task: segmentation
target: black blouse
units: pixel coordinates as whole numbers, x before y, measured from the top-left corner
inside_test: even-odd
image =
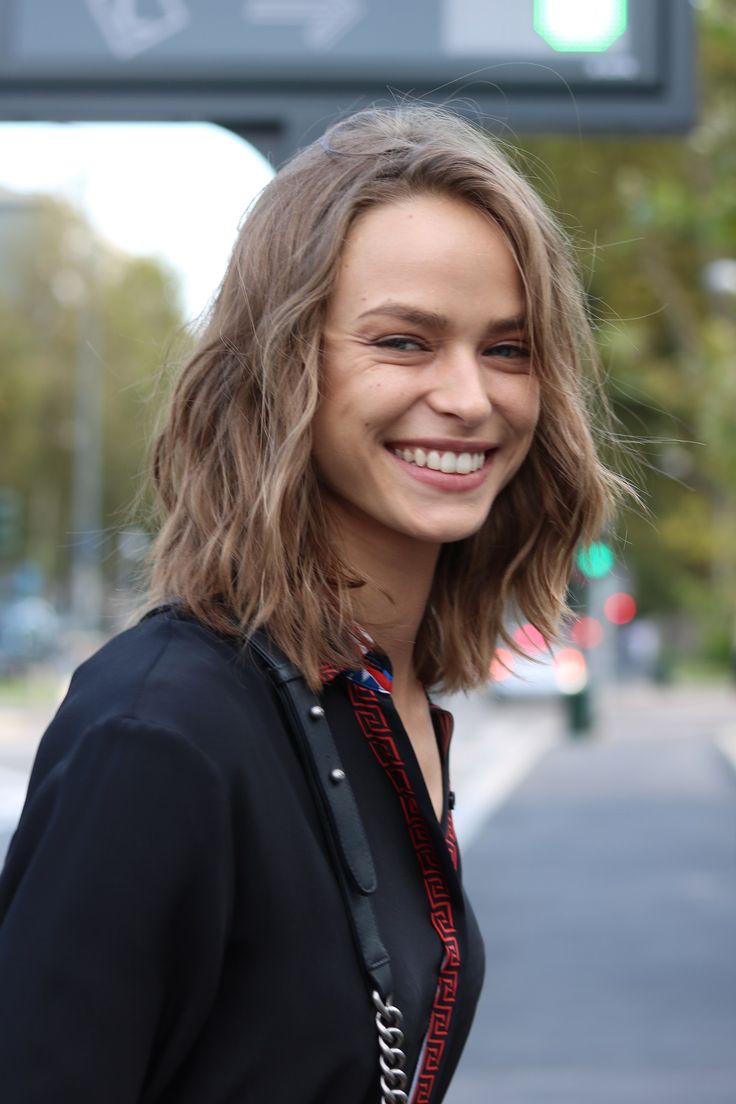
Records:
[[[370,999],[317,808],[270,683],[254,661],[197,623],[169,611],[118,636],[76,672],[68,695],[40,744],[23,813],[0,877],[0,1076],[5,1104],[246,1104],[267,1099],[283,1104],[374,1104],[378,1097],[377,1044]],[[323,704],[366,828],[379,879],[374,901],[382,938],[392,956],[396,1001],[404,1012],[408,1069],[414,1072],[412,1101],[436,1104],[443,1098],[470,1026],[482,979],[483,955],[480,935],[462,889],[448,796],[449,715],[433,710],[443,762],[446,810],[438,823],[409,740],[391,700],[385,660],[368,655],[364,672],[324,671]]]

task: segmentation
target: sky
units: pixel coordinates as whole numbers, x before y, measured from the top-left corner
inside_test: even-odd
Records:
[[[98,232],[111,243],[129,253],[156,256],[166,261],[181,277],[184,310],[188,319],[194,319],[205,309],[221,279],[241,219],[249,204],[273,174],[264,158],[240,138],[225,129],[206,123],[178,124],[0,123],[0,186],[13,191],[61,194],[84,208]]]

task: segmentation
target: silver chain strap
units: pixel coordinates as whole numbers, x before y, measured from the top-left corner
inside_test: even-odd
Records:
[[[376,989],[371,995],[376,1009],[376,1023],[378,1032],[381,1096],[381,1104],[408,1104],[408,1097],[405,1091],[407,1077],[404,1069],[406,1060],[403,1048],[404,1036],[401,1027],[403,1018],[400,1010],[389,1000],[385,1005]]]

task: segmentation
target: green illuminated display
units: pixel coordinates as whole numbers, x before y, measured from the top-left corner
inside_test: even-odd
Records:
[[[626,31],[628,23],[628,0],[534,0],[534,29],[549,46],[560,52],[604,52]]]

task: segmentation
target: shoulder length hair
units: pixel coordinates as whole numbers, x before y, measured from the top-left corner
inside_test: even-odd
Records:
[[[447,110],[414,105],[362,111],[332,126],[322,138],[296,155],[272,180],[244,219],[229,265],[196,350],[178,378],[168,414],[153,448],[153,480],[164,519],[152,550],[149,598],[154,603],[174,599],[219,633],[246,635],[261,624],[316,688],[321,664],[359,666],[351,595],[362,582],[337,555],[311,460],[311,425],[320,397],[320,342],[326,305],[334,285],[343,246],[354,220],[369,208],[423,194],[438,194],[469,203],[501,228],[512,249],[524,286],[533,369],[540,381],[541,413],[530,451],[522,466],[495,501],[486,523],[474,536],[443,547],[415,650],[416,671],[424,684],[464,690],[485,680],[497,640],[510,642],[504,623],[511,610],[527,618],[549,640],[554,639],[562,612],[575,548],[596,535],[624,483],[602,465],[594,447],[590,399],[600,400],[595,350],[581,287],[566,238],[541,200],[488,136]]]

